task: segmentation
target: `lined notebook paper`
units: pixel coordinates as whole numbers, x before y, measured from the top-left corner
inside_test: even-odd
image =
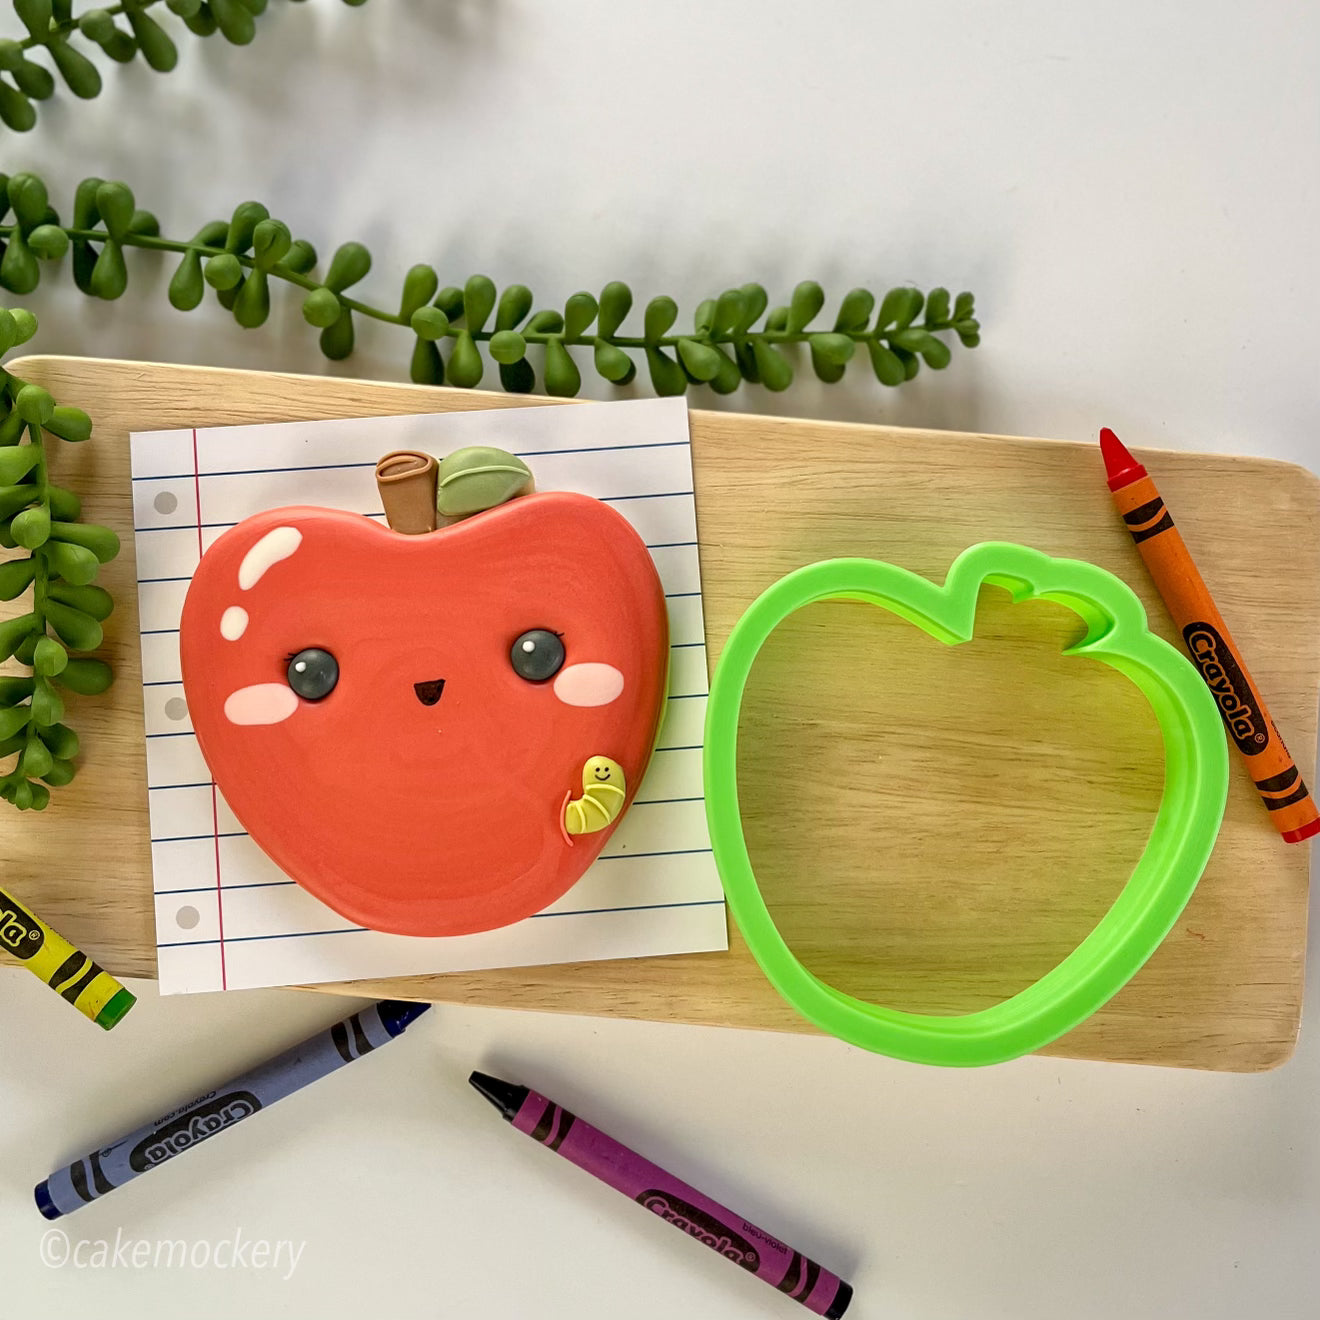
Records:
[[[177,993],[726,949],[725,906],[705,824],[701,762],[707,674],[687,410],[682,398],[644,401],[140,433],[131,436],[133,486],[158,958],[162,993]],[[283,874],[248,837],[213,782],[191,729],[180,674],[178,628],[184,595],[202,552],[227,528],[258,511],[290,504],[326,505],[383,519],[372,470],[378,457],[393,449],[423,449],[438,454],[475,443],[497,445],[525,459],[541,490],[575,490],[600,498],[628,518],[649,546],[667,595],[672,642],[670,696],[657,751],[632,807],[602,855],[572,890],[548,909],[510,927],[477,935],[423,939],[370,932],[339,916]]]

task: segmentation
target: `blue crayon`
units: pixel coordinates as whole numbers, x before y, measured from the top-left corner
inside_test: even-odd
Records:
[[[387,1000],[376,1004],[261,1065],[249,1073],[158,1118],[137,1131],[52,1174],[33,1190],[37,1208],[51,1221],[76,1210],[222,1132],[250,1116],[396,1038],[431,1005]]]

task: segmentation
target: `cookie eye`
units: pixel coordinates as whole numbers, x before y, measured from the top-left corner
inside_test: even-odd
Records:
[[[534,629],[521,634],[513,644],[510,655],[511,663],[516,674],[530,682],[542,682],[554,676],[564,664],[565,650],[561,638],[553,632],[543,629]]]
[[[295,693],[306,700],[317,701],[327,696],[336,686],[339,676],[339,668],[335,657],[326,650],[314,647],[301,650],[289,659],[287,670],[287,681]]]

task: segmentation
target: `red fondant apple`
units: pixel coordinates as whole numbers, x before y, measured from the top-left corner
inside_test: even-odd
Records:
[[[608,506],[579,494],[529,494],[428,535],[405,535],[356,514],[307,506],[257,514],[224,533],[204,555],[187,594],[181,621],[182,672],[192,723],[217,785],[248,833],[284,871],[342,915],[376,929],[418,936],[461,934],[494,928],[533,914],[565,893],[599,854],[614,827],[571,836],[565,827],[565,802],[583,793],[584,767],[594,757],[609,758],[623,770],[630,799],[646,770],[664,703],[668,649],[666,602],[649,553],[631,525]]]

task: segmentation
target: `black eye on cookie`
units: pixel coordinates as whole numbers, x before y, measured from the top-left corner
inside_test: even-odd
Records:
[[[297,695],[307,700],[316,701],[323,699],[335,688],[339,677],[339,666],[334,656],[322,648],[310,647],[299,651],[288,658],[286,675],[289,685]]]
[[[547,629],[532,629],[521,634],[514,642],[510,652],[510,661],[515,673],[528,682],[543,682],[551,678],[562,668],[565,658],[565,650],[561,636]]]

